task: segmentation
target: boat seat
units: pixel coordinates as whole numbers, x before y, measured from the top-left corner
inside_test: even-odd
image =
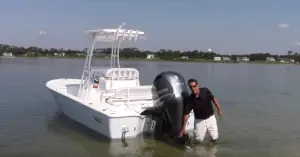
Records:
[[[121,100],[126,101],[128,97],[129,100],[146,100],[153,99],[152,89],[151,86],[149,87],[138,87],[125,89],[115,90],[109,90],[107,91],[102,93],[101,96],[102,100],[104,99],[103,94],[105,94],[107,98],[109,98],[117,100]]]
[[[151,97],[152,99],[152,92],[151,88],[129,88],[129,90],[128,89],[124,89],[117,92],[116,93],[116,97],[121,98],[126,98],[128,96],[130,98],[136,98],[141,99],[146,98],[144,99]],[[128,92],[128,90],[129,91],[129,95]]]
[[[105,87],[105,90],[112,89],[116,89],[133,87],[137,87],[140,85],[139,78],[139,73],[137,69],[131,68],[112,68],[108,70],[105,75],[105,79],[101,80],[100,81],[100,87]]]

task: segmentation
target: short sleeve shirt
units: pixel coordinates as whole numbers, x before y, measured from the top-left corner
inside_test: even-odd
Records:
[[[208,88],[204,87],[202,88],[200,88],[200,93],[198,97],[197,97],[193,94],[192,94],[187,98],[184,101],[184,115],[189,114],[193,109],[194,113],[195,119],[206,119],[213,115],[214,113],[212,102],[214,98],[214,96]]]

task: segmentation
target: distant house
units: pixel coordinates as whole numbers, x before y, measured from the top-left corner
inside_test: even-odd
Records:
[[[242,59],[241,60],[245,62],[249,62],[251,60],[247,57],[242,57]]]
[[[12,57],[13,55],[13,54],[9,52],[5,52],[1,55],[8,57]]]
[[[54,56],[65,56],[65,53],[63,52],[61,53],[54,53]]]
[[[271,61],[272,62],[276,61],[274,57],[268,57],[267,56],[266,61]]]
[[[25,56],[34,56],[39,53],[33,52],[28,52],[23,55]]]
[[[282,63],[295,63],[296,61],[294,59],[284,58],[278,58],[278,60]]]
[[[223,57],[223,60],[225,61],[229,61],[232,60],[228,57]]]
[[[154,59],[155,57],[155,55],[153,54],[147,54],[147,59]]]
[[[214,57],[214,61],[221,61],[223,59],[220,57]]]
[[[15,58],[15,57],[12,53],[8,52],[4,52],[2,55],[1,57],[0,55],[0,58]]]
[[[189,59],[189,57],[187,56],[182,56],[181,59]]]

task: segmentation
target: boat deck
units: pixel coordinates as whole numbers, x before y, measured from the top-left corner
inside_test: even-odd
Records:
[[[90,93],[90,102],[86,104],[92,108],[96,110],[105,114],[110,117],[116,117],[133,116],[137,116],[144,117],[139,114],[147,108],[152,107],[154,103],[154,100],[148,99],[132,100],[129,102],[126,101],[126,99],[114,99],[110,101],[109,100],[103,101],[101,103],[100,96],[102,91],[98,91],[97,93],[96,91]]]

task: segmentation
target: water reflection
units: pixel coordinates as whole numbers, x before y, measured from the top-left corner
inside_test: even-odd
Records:
[[[145,140],[142,138],[137,138],[133,140],[122,141],[118,140],[110,141],[103,136],[91,130],[80,124],[75,122],[67,117],[59,113],[59,114],[55,115],[54,118],[49,121],[47,125],[48,130],[55,134],[57,136],[71,140],[71,143],[77,143],[83,148],[85,152],[91,156],[111,156],[115,157],[122,156],[130,156],[139,154],[143,156],[144,153],[142,148],[146,145],[151,145],[150,140]]]
[[[78,151],[83,150],[87,156],[96,157],[104,156],[119,157],[172,157],[195,157],[201,156],[214,157],[217,151],[217,148],[212,146],[202,145],[193,146],[190,148],[183,147],[181,148],[171,144],[171,143],[159,141],[147,136],[141,136],[134,139],[125,141],[117,140],[110,141],[103,136],[70,119],[62,114],[58,112],[52,119],[48,119],[47,128],[49,132],[53,134],[57,137],[61,138],[61,141],[67,141],[62,139],[67,138],[70,143],[63,143],[63,145],[67,145],[75,143],[81,147],[75,150]]]
[[[197,145],[192,148],[193,150],[192,154],[195,156],[200,157],[216,157],[216,154],[218,150],[217,145],[213,146],[205,146],[201,145]]]

